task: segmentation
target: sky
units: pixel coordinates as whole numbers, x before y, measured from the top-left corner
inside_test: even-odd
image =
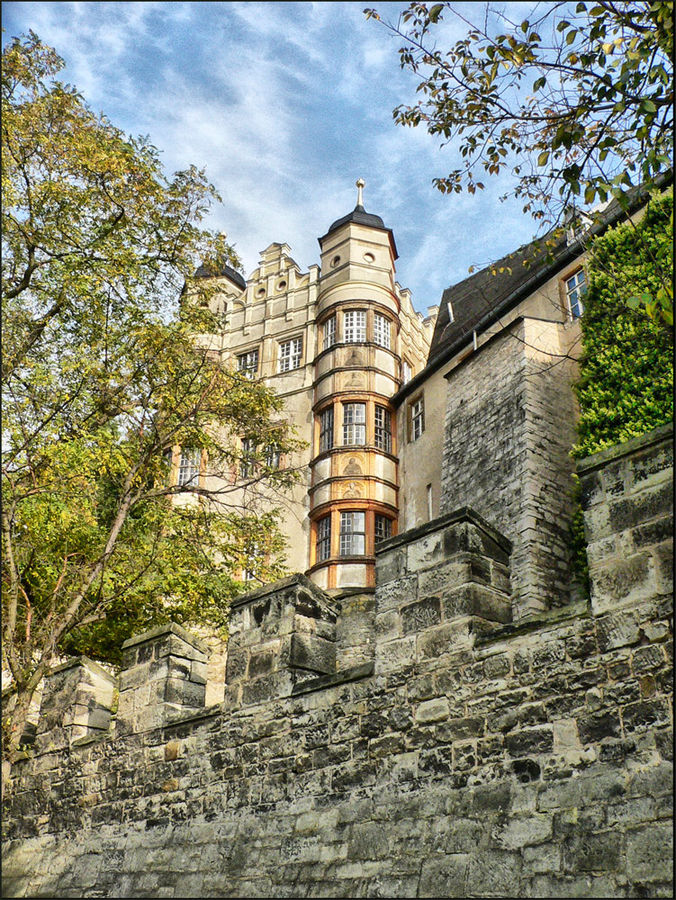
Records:
[[[287,243],[301,270],[320,261],[317,238],[325,234],[332,222],[355,207],[357,178],[365,179],[364,206],[393,230],[398,252],[397,281],[411,290],[414,306],[421,312],[438,303],[445,288],[467,277],[470,266],[484,266],[534,237],[536,225],[514,200],[501,203],[498,198],[510,187],[509,179],[484,178],[485,192],[442,195],[431,182],[459,165],[453,148],[422,130],[395,125],[391,112],[398,104],[415,102],[416,77],[399,67],[399,39],[362,12],[367,4],[394,23],[408,3],[355,2],[2,2],[3,45],[31,28],[67,62],[60,79],[76,86],[93,110],[105,113],[112,123],[131,135],[148,135],[160,152],[167,173],[195,164],[204,168],[223,199],[210,213],[205,225],[226,232],[240,257],[247,277],[257,265],[260,252],[273,242]],[[443,22],[438,40],[449,44],[465,34],[468,27],[458,18]],[[505,13],[519,22],[528,15],[532,3],[501,3]],[[483,3],[455,3],[457,9],[475,20]]]

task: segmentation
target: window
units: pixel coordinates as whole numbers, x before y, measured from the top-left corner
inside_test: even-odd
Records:
[[[178,485],[186,485],[192,483],[196,483],[199,475],[201,452],[200,450],[186,449],[181,451],[177,481]]]
[[[343,445],[362,445],[366,443],[366,405],[363,403],[345,403],[343,406]]]
[[[265,463],[267,467],[274,469],[280,468],[281,452],[275,444],[271,444],[266,447],[265,458]]]
[[[331,517],[329,515],[317,521],[316,552],[316,561],[320,562],[330,558],[331,530]]]
[[[375,515],[375,545],[388,538],[391,537],[392,531],[392,520],[385,516],[379,515]]]
[[[297,338],[286,342],[280,343],[279,366],[279,372],[283,372],[299,368],[301,363],[302,349],[302,338]]]
[[[578,318],[584,313],[584,308],[582,298],[586,291],[586,281],[584,269],[581,269],[569,278],[564,281],[568,308],[572,318]]]
[[[345,342],[361,342],[366,341],[366,311],[354,310],[344,313],[344,338]]]
[[[333,430],[334,422],[333,405],[320,412],[320,425],[319,448],[320,453],[333,447]]]
[[[411,379],[412,374],[412,370],[410,365],[408,361],[404,360],[402,362],[402,383],[405,384]]]
[[[336,343],[336,316],[334,315],[327,319],[324,325],[324,349],[328,349]]]
[[[411,403],[409,407],[410,415],[410,440],[415,441],[421,436],[424,430],[424,401],[422,396]]]
[[[340,556],[365,555],[365,512],[341,512],[340,529]]]
[[[251,379],[256,378],[258,371],[259,352],[257,348],[237,356],[238,371],[248,378]]]
[[[384,407],[376,405],[375,410],[375,446],[379,449],[391,454],[392,445],[391,432],[391,413]]]
[[[249,478],[253,476],[254,470],[254,459],[256,452],[257,446],[253,439],[242,439],[242,454],[240,462],[240,478]]]
[[[261,580],[259,576],[260,566],[262,562],[260,544],[256,541],[250,541],[246,547],[247,559],[246,566],[243,572],[243,576],[242,580],[246,582],[254,580]]]
[[[391,332],[389,319],[382,315],[375,312],[374,319],[374,339],[375,343],[387,349],[390,349],[391,342],[390,341]]]

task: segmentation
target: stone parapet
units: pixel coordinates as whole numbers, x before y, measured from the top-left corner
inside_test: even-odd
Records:
[[[123,667],[120,676],[120,688],[117,724],[117,733],[141,732],[162,726],[173,717],[202,708],[205,703],[207,652],[204,643],[176,624],[170,623],[129,639],[123,645]]]
[[[509,559],[512,543],[470,509],[463,508],[383,542],[377,551],[375,608],[376,672],[384,672],[464,646],[470,646],[476,634],[511,620]]]
[[[312,676],[330,674],[336,670],[336,622],[340,606],[303,575],[297,574],[237,598],[231,605],[226,673],[225,701],[229,707],[260,703],[275,697],[288,695],[299,681]]]
[[[577,467],[581,485],[591,589],[592,608],[597,614],[622,605],[668,594],[673,591],[673,425],[671,424],[579,461]]]
[[[35,741],[35,751],[41,753],[70,746],[76,740],[106,733],[110,724],[115,678],[100,665],[84,656],[71,659],[54,668],[45,676]]]

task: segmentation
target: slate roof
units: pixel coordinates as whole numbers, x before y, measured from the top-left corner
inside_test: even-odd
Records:
[[[523,246],[464,280],[446,289],[443,293],[426,366],[419,374],[399,390],[393,399],[396,404],[413,391],[437,368],[470,342],[474,331],[482,332],[584,252],[590,236],[600,233],[621,219],[624,211],[616,199],[595,216],[591,227],[568,245],[566,232],[559,236],[552,247],[547,248],[544,243],[553,232]],[[629,211],[633,212],[645,202],[648,195],[638,187],[629,192]],[[660,181],[660,187],[665,189],[673,180],[673,172],[669,172]],[[454,317],[451,323],[448,306],[450,300]]]
[[[222,264],[219,271],[214,271],[203,264],[196,270],[194,278],[213,277],[226,277],[243,290],[246,289],[246,282],[242,275],[226,264]]]
[[[342,226],[348,223],[353,223],[383,230],[387,232],[393,249],[394,258],[397,259],[398,255],[392,230],[385,226],[382,218],[374,214],[368,213],[362,205],[357,204],[351,212],[333,222],[324,236],[319,239],[320,246],[324,238]]]

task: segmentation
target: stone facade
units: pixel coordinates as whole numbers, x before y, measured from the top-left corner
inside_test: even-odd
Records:
[[[512,578],[514,613],[516,617],[565,604],[570,601],[570,526],[573,510],[573,463],[568,453],[575,440],[575,401],[571,386],[576,374],[576,364],[565,356],[569,330],[564,324],[520,317],[447,376],[448,381],[441,488],[441,513],[469,504],[513,541]]]
[[[410,292],[396,281],[397,252],[392,232],[378,216],[365,213],[360,200],[354,211],[333,223],[320,242],[320,263],[302,273],[285,243],[273,243],[262,252],[259,265],[246,280],[227,266],[216,274],[200,267],[182,302],[208,303],[220,326],[219,333],[199,335],[199,344],[223,364],[272,389],[284,403],[278,419],[292,424],[296,435],[307,446],[278,461],[281,466],[298,471],[299,481],[282,497],[259,482],[254,489],[249,485],[251,471],[234,464],[226,473],[201,454],[199,476],[200,484],[217,492],[228,481],[228,499],[235,507],[280,510],[280,531],[287,539],[284,562],[290,571],[306,573],[315,583],[337,595],[359,588],[374,589],[376,533],[394,534],[398,531],[399,485],[396,415],[390,401],[405,379],[424,369],[434,324],[435,306],[426,317],[414,309]],[[235,457],[251,446],[252,436],[230,435]],[[182,449],[174,447],[172,477],[178,480]],[[254,546],[251,566],[242,568],[242,579],[256,579]],[[353,542],[348,536],[348,527],[359,533]],[[200,289],[209,285],[208,298]],[[180,494],[177,502],[191,502]]]
[[[197,708],[203,651],[189,635],[171,626],[129,644],[122,678],[128,690],[139,691],[152,672],[153,718],[142,707],[131,730],[119,710],[112,731],[45,745],[16,765],[7,793],[4,824],[4,897],[447,896],[672,897],[672,585],[669,580],[670,511],[664,487],[672,476],[671,433],[663,431],[586,461],[580,467],[591,556],[592,604],[578,603],[516,620],[509,605],[512,543],[470,509],[460,509],[385,543],[377,555],[377,586],[372,598],[372,655],[341,669],[341,641],[355,642],[336,603],[300,576],[244,598],[236,609],[224,705]],[[42,715],[52,731],[59,730],[46,692]],[[62,714],[65,723],[79,694],[72,688]],[[258,681],[262,691],[245,696],[246,685]]]

